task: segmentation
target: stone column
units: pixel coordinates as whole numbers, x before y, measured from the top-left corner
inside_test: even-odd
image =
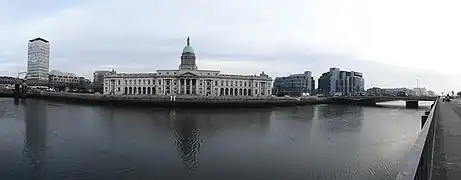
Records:
[[[178,85],[178,94],[181,94],[181,78],[178,78],[178,82],[179,80]]]
[[[189,90],[190,90],[190,94],[193,94],[192,89],[193,89],[192,84],[192,79],[189,79],[190,83]]]
[[[186,87],[186,82],[183,77],[181,80],[184,84],[185,85],[181,85],[181,89],[184,93],[185,94],[187,93],[184,91],[184,87]]]
[[[165,90],[166,86],[165,83],[166,85],[166,80],[164,79],[162,79],[162,83],[163,89],[162,94],[165,95],[166,95],[166,88]]]
[[[181,88],[184,92],[184,94],[187,94],[186,89],[187,84],[186,83],[186,78],[185,80],[183,77],[182,82],[184,82],[184,84],[185,85],[181,86]]]
[[[179,92],[182,93],[180,92],[184,89],[182,88],[186,85],[181,85],[181,83],[183,80],[183,78],[180,78],[179,81]]]
[[[171,78],[170,81],[170,94],[174,94],[173,82],[173,78]]]
[[[183,80],[184,84],[182,88],[184,92],[184,94],[187,94],[186,88],[187,86],[187,79],[184,78]]]
[[[189,83],[189,79],[187,78],[185,79],[184,80],[184,85],[185,83],[184,90],[185,94],[188,94],[188,90],[187,92],[188,88],[188,84],[189,86],[191,85],[187,83]]]
[[[207,81],[210,82],[210,94],[208,95],[213,95],[214,91],[213,90],[214,86],[213,85],[213,81],[211,80]]]

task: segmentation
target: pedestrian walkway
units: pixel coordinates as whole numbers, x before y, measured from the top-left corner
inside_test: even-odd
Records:
[[[433,158],[434,166],[432,179],[439,180],[461,180],[461,100],[455,99],[450,102],[439,102],[439,106],[436,110],[437,123],[436,130],[434,160]]]

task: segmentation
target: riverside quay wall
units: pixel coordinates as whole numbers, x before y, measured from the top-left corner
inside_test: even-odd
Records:
[[[109,95],[93,94],[73,93],[55,92],[37,91],[35,92],[29,92],[26,94],[27,98],[42,99],[71,102],[72,103],[84,103],[99,104],[114,105],[137,106],[135,105],[144,106],[167,107],[190,107],[194,108],[209,107],[230,107],[234,108],[255,107],[293,106],[298,106],[327,103],[330,101],[326,98],[308,97],[303,97],[299,98],[291,97],[250,97],[216,96],[187,96],[183,95],[169,96],[147,95]]]

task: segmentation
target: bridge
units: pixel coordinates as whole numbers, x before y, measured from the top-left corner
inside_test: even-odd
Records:
[[[461,179],[461,107],[461,99],[454,99],[450,102],[442,102],[439,98],[431,107],[431,109],[425,112],[421,119],[421,130],[413,146],[401,161],[400,167],[396,180],[411,180],[415,179],[420,180],[456,180]]]
[[[59,82],[47,80],[27,80],[19,78],[11,77],[0,77],[0,84],[4,84],[11,85],[20,84],[21,86],[24,82],[27,86],[45,86],[53,88],[61,88],[80,89],[94,89],[94,85],[87,83],[71,83]]]
[[[340,96],[336,97],[330,97],[329,99],[335,103],[340,104],[348,104],[369,105],[377,105],[375,104],[381,102],[396,101],[406,101],[406,107],[409,108],[418,108],[418,101],[433,101],[437,100],[437,97],[423,96]]]

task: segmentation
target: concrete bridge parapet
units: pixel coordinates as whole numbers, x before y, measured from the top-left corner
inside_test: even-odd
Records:
[[[379,97],[367,96],[353,96],[349,97],[332,97],[328,98],[332,101],[332,103],[341,104],[345,104],[366,105],[375,105],[380,102],[397,101],[401,100],[406,102],[406,107],[409,108],[418,108],[419,106],[418,101],[434,101],[438,98],[436,97],[409,97],[387,96]]]

